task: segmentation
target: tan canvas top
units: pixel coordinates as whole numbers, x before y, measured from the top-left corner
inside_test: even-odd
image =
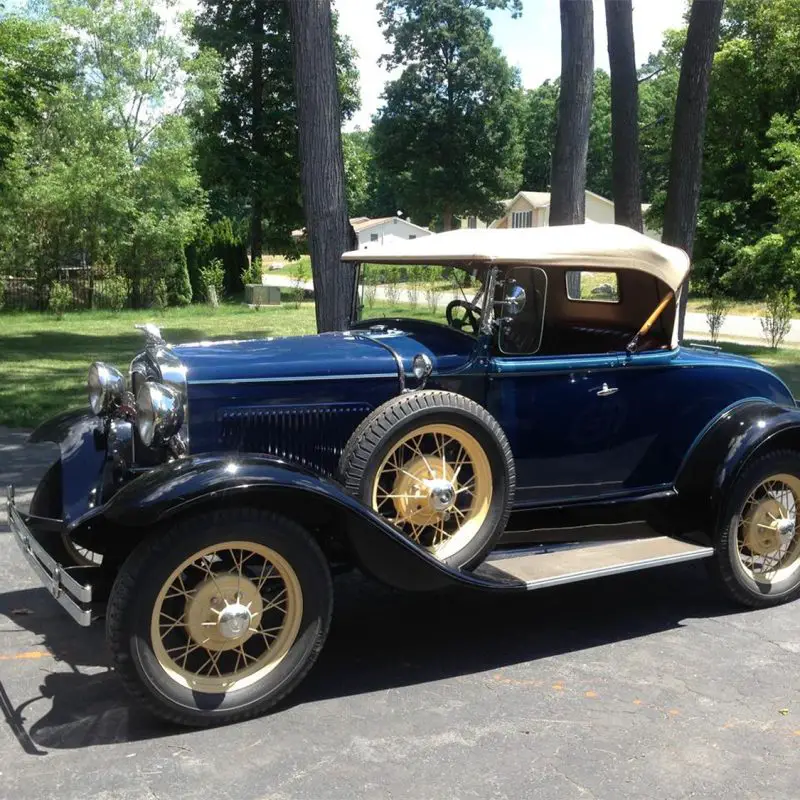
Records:
[[[652,239],[623,226],[598,224],[512,229],[463,229],[410,240],[396,239],[384,245],[375,244],[364,249],[345,252],[342,261],[393,264],[445,264],[469,262],[500,263],[596,268],[623,268],[640,270],[653,275],[676,291],[689,271],[689,259],[685,252]]]

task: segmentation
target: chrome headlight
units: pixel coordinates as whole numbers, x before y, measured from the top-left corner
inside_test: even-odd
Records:
[[[111,411],[121,403],[125,389],[125,380],[122,374],[115,368],[102,362],[95,362],[90,367],[87,381],[89,402],[92,412],[98,415]]]
[[[136,397],[137,415],[137,428],[142,442],[147,446],[159,446],[165,443],[178,432],[183,422],[183,406],[178,392],[160,383],[149,381],[140,388]]]

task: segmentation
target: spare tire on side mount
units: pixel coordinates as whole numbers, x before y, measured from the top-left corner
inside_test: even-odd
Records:
[[[515,483],[514,461],[508,441],[497,421],[480,405],[461,395],[437,390],[425,390],[401,395],[388,401],[373,411],[358,427],[344,449],[339,464],[340,479],[349,493],[383,516],[415,542],[445,563],[458,568],[472,568],[484,559],[504,529],[512,506]]]

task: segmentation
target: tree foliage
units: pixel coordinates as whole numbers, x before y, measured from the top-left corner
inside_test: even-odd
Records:
[[[290,251],[293,245],[290,235],[292,229],[305,227],[300,199],[296,106],[287,3],[268,0],[201,0],[193,31],[194,40],[208,60],[216,64],[220,92],[214,108],[203,108],[193,115],[198,137],[199,167],[214,216],[249,221],[251,250]],[[347,38],[335,35],[335,44],[342,119],[348,119],[358,109],[358,77],[354,52]]]
[[[492,42],[486,9],[509,8],[516,14],[520,2],[507,0],[383,0],[378,4],[381,25],[391,49],[384,61],[389,68],[403,68],[399,77],[386,85],[385,104],[374,120],[373,140],[378,168],[391,179],[392,188],[400,208],[422,224],[438,218],[446,229],[451,227],[454,216],[474,215],[491,219],[499,213],[499,200],[510,195],[519,185],[522,161],[519,131],[521,108],[518,76]]]
[[[189,82],[183,74],[190,61],[181,36],[166,33],[166,24],[150,0],[59,0],[47,9],[49,18],[74,34],[73,80],[63,80],[52,95],[44,99],[40,117],[21,125],[0,198],[0,253],[8,270],[33,272],[42,286],[66,266],[81,265],[119,271],[131,281],[135,305],[168,302],[183,305],[193,297],[183,251],[205,217],[205,198],[194,166],[191,130],[181,108]]]
[[[0,5],[0,108],[0,182],[7,161],[13,151],[15,135],[27,124],[34,124],[40,120],[48,99],[58,92],[59,85],[68,78],[74,66],[71,41],[57,26],[49,22],[27,18],[18,14],[4,14]]]

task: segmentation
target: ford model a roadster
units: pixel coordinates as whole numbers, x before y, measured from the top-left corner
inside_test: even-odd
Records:
[[[778,377],[752,361],[701,347],[678,346],[675,310],[690,267],[685,254],[621,227],[596,225],[526,230],[460,231],[343,255],[343,269],[358,269],[358,262],[439,265],[478,282],[475,296],[453,296],[440,322],[409,318],[355,320],[348,331],[314,336],[169,346],[154,326],[126,376],[112,366],[98,362],[89,369],[89,410],[67,413],[42,425],[30,438],[59,442],[62,455],[38,486],[28,514],[17,509],[9,492],[9,523],[26,556],[60,604],[84,626],[106,599],[106,631],[116,669],[131,692],[158,715],[189,725],[213,725],[259,715],[294,688],[308,671],[325,641],[332,612],[332,569],[351,564],[397,588],[423,591],[455,586],[498,592],[517,592],[704,557],[722,588],[738,602],[758,608],[794,599],[800,592],[800,538],[795,527],[800,485],[800,409]]]

